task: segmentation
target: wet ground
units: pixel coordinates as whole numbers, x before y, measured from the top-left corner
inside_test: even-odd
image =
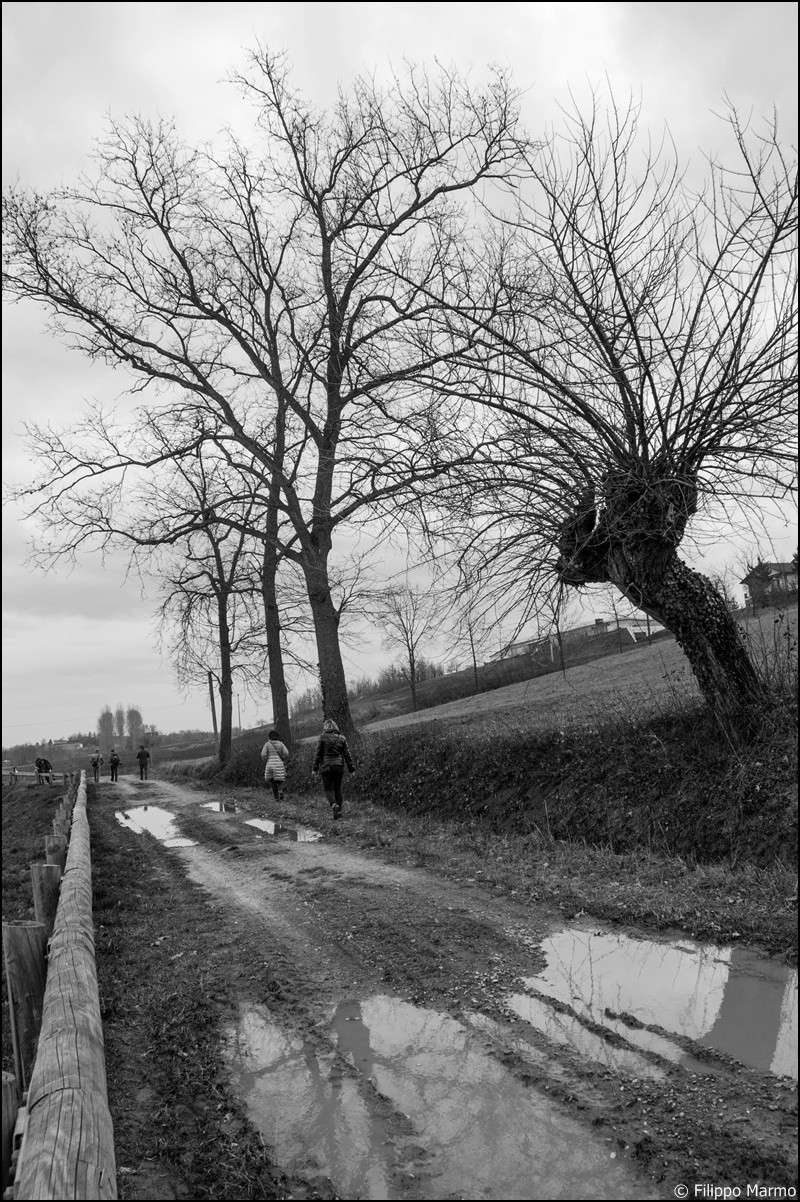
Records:
[[[120,782],[118,822],[161,840],[194,879],[241,920],[243,947],[256,948],[269,972],[269,989],[258,994],[242,990],[238,1014],[226,1033],[231,1080],[281,1168],[310,1180],[329,1181],[338,1196],[353,1198],[583,1198],[672,1196],[675,1184],[702,1179],[779,1184],[793,1175],[798,977],[787,966],[743,950],[675,938],[658,940],[581,921],[566,926],[556,915],[339,848],[332,823],[319,830],[275,821],[224,798],[208,801],[188,789],[162,782]]]

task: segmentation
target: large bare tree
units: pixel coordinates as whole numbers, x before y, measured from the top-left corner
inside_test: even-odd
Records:
[[[497,415],[495,453],[462,479],[459,505],[463,543],[484,587],[511,604],[524,590],[533,608],[548,589],[610,583],[673,632],[689,659],[703,693],[721,717],[754,710],[764,696],[740,632],[717,589],[677,554],[688,528],[702,515],[719,520],[764,500],[786,497],[796,485],[797,358],[797,167],[781,146],[774,122],[746,129],[732,109],[725,114],[729,142],[721,160],[708,159],[700,192],[688,187],[669,143],[654,147],[641,134],[638,110],[612,102],[603,110],[574,111],[547,148],[533,157],[515,203],[499,214],[505,227],[487,267],[501,284],[506,304],[486,316],[465,303],[459,316],[480,326],[485,338],[475,354],[492,367],[492,381],[483,402]]]
[[[444,301],[468,286],[464,204],[477,190],[516,170],[521,150],[514,96],[500,74],[482,91],[442,70],[431,79],[413,68],[385,89],[363,78],[325,114],[315,113],[291,92],[282,60],[258,49],[240,85],[255,109],[261,147],[257,153],[232,139],[224,158],[183,146],[171,126],[137,121],[113,125],[98,152],[98,170],[91,182],[44,196],[13,188],[4,196],[4,289],[11,298],[34,300],[50,311],[56,329],[75,349],[132,373],[138,387],[162,394],[137,412],[133,429],[108,452],[107,446],[44,430],[33,432],[33,451],[48,464],[48,476],[38,482],[41,515],[51,515],[67,487],[150,460],[139,448],[139,432],[157,425],[177,456],[199,439],[215,439],[232,457],[254,463],[270,506],[263,527],[266,573],[277,567],[272,550],[293,559],[302,570],[313,615],[325,710],[353,734],[328,569],[335,530],[367,509],[381,511],[475,453],[460,435],[471,424],[461,384],[474,332],[437,320]],[[276,513],[291,527],[288,540],[276,530]]]

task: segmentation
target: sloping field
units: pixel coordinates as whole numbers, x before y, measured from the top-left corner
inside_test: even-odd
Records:
[[[366,732],[490,714],[510,727],[542,730],[581,726],[591,727],[616,714],[649,714],[661,712],[698,696],[696,684],[684,654],[673,640],[665,640],[651,647],[645,646],[623,654],[612,655],[558,673],[535,678],[417,712],[376,721],[363,726]]]
[[[699,691],[685,655],[673,638],[664,638],[649,646],[643,645],[558,672],[540,676],[421,710],[357,724],[366,733],[437,723],[460,724],[482,717],[482,729],[489,723],[499,731],[545,732],[549,730],[594,729],[606,722],[622,719],[628,722],[682,709],[698,701]],[[769,660],[784,672],[796,658],[798,611],[796,606],[787,612],[767,610],[744,626],[757,663]],[[211,742],[173,754],[166,748],[158,757],[159,763],[213,759],[216,747]],[[233,753],[258,754],[267,732],[265,728],[233,738]],[[317,737],[316,732],[297,739],[301,744]]]
[[[480,715],[490,715],[510,729],[541,730],[593,727],[619,716],[629,720],[674,710],[699,699],[699,691],[686,656],[673,638],[669,638],[569,668],[563,673],[548,674],[449,702],[437,707],[367,723],[361,728],[368,732],[439,721],[467,720]],[[787,611],[764,610],[759,616],[741,624],[758,665],[767,660],[780,671],[796,658],[798,609],[796,605]]]

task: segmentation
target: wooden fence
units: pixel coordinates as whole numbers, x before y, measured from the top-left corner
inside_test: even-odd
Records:
[[[83,771],[78,785],[70,790],[75,809],[68,805],[55,817],[47,854],[48,865],[31,866],[45,871],[34,875],[35,923],[3,923],[3,940],[11,1006],[17,1082],[23,1104],[13,1130],[12,1185],[3,1196],[17,1199],[115,1199],[117,1195],[112,1123],[108,1109],[103,1039],[94,951],[89,825],[86,810],[86,780]],[[54,915],[53,865],[63,863],[65,835],[70,837]],[[37,966],[49,934],[46,982],[39,982]],[[6,1095],[8,1082],[4,1079],[4,1142],[8,1125]]]
[[[16,780],[31,779],[38,779],[39,775],[50,779],[44,783],[60,784],[58,783],[68,784],[77,774],[70,772],[57,772],[53,771],[45,772],[40,774],[35,771],[22,771],[15,768],[4,768],[2,775],[3,784],[13,784]]]

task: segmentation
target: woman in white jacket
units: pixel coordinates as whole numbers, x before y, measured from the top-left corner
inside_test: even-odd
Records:
[[[267,740],[261,751],[261,758],[265,760],[265,782],[271,783],[273,794],[276,801],[282,801],[284,796],[284,786],[286,778],[286,764],[289,758],[289,750],[279,738],[279,731],[271,730]]]

